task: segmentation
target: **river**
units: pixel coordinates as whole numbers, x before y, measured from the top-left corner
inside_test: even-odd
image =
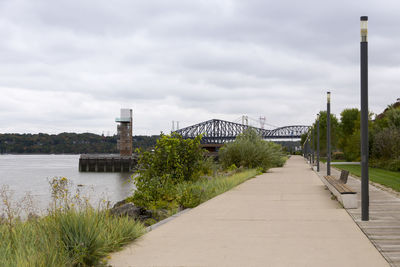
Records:
[[[49,180],[55,177],[67,177],[72,183],[74,189],[78,186],[83,195],[89,196],[92,204],[98,203],[102,199],[109,200],[112,204],[129,196],[134,189],[134,185],[128,181],[132,173],[97,173],[79,172],[78,167],[79,155],[0,155],[0,187],[7,184],[13,195],[13,199],[14,203],[18,203],[28,192],[33,198],[35,206],[42,212],[47,209],[51,200],[51,196]]]

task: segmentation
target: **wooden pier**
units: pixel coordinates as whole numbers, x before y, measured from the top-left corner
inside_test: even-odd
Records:
[[[82,172],[132,172],[135,168],[137,164],[137,159],[136,155],[130,156],[121,156],[118,154],[112,154],[108,155],[100,154],[84,154],[80,156],[79,163],[79,171]]]

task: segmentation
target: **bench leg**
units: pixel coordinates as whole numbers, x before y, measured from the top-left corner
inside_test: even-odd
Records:
[[[357,194],[343,194],[341,195],[342,201],[342,203],[345,208],[350,209],[354,209],[358,208]]]

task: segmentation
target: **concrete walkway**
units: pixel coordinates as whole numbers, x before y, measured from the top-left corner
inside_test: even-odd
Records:
[[[349,176],[348,185],[357,192],[358,202],[358,209],[348,209],[347,211],[353,219],[390,264],[392,266],[400,267],[400,197],[398,192],[390,191],[386,191],[381,185],[372,183],[370,182],[369,188],[370,206],[369,204],[370,216],[369,221],[361,221],[361,185],[360,178]],[[326,175],[326,164],[321,164],[319,176]],[[340,171],[334,168],[334,164],[331,169],[331,174],[337,177],[340,177]]]
[[[299,155],[291,158],[284,168],[273,168],[267,173],[250,180],[232,190],[213,199],[150,232],[120,252],[113,254],[109,263],[113,266],[375,266],[389,266],[386,261],[366,237],[344,209],[335,201],[330,198],[331,194],[324,186],[318,177]]]

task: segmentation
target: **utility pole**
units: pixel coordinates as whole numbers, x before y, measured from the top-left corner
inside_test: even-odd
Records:
[[[362,208],[361,212],[363,221],[369,221],[369,184],[368,161],[369,157],[368,152],[368,88],[368,17],[363,15],[360,19],[361,36],[360,49],[360,65],[361,87],[361,155],[361,198]]]
[[[331,175],[331,136],[331,132],[330,111],[330,103],[331,93],[329,92],[327,92],[327,176]]]
[[[319,124],[320,114],[317,114],[317,172],[321,171],[320,170],[320,146],[319,141],[320,137],[319,130],[320,130],[319,128]]]

